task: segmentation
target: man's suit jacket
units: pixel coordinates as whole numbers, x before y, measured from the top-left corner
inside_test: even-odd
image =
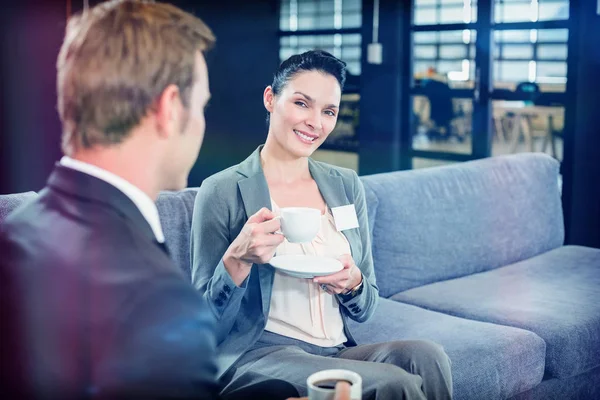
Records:
[[[214,358],[216,344],[214,318],[201,297],[170,259],[163,244],[159,245],[149,225],[133,202],[118,189],[99,179],[57,164],[47,184],[36,200],[12,214],[0,228],[0,244],[3,302],[11,308],[5,315],[17,320],[11,328],[19,333],[18,348],[20,357],[14,362],[22,364],[28,395],[45,395],[51,398],[150,398],[183,397],[212,398],[215,394],[216,365]]]
[[[222,258],[229,245],[235,239],[250,216],[264,207],[271,209],[269,189],[260,162],[261,146],[243,162],[210,177],[204,181],[196,196],[192,223],[191,246],[193,283],[204,296],[218,321],[217,330],[218,345],[217,349],[219,376],[223,376],[229,369],[261,336],[268,319],[274,275],[274,268],[268,264],[253,266],[250,275],[240,287],[236,286],[223,264]],[[353,259],[363,275],[362,289],[353,296],[337,295],[349,345],[356,344],[347,326],[347,318],[360,322],[366,321],[374,312],[378,303],[379,291],[375,279],[365,193],[362,183],[354,171],[337,167],[309,159],[309,170],[329,208],[354,204],[360,227],[343,231],[349,243]]]

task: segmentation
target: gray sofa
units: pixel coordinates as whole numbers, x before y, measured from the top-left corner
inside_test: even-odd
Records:
[[[364,324],[352,323],[351,328],[359,342],[368,343],[400,339],[428,338],[443,345],[452,360],[455,399],[600,399],[600,249],[564,245],[563,221],[558,182],[558,162],[538,153],[493,158],[436,168],[362,176],[366,191],[373,242],[373,252],[376,274],[382,298],[375,316]],[[180,267],[190,274],[189,233],[196,189],[160,194],[158,206],[169,249]],[[0,196],[0,219],[19,203],[36,195],[31,193]]]

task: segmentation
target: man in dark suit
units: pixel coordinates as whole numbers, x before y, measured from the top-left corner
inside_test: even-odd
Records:
[[[171,5],[137,0],[106,1],[70,19],[57,62],[58,109],[63,128],[63,156],[36,199],[9,216],[0,228],[0,392],[5,398],[26,399],[217,398],[215,320],[203,299],[168,256],[155,202],[160,191],[184,189],[188,174],[198,155],[205,131],[204,108],[210,96],[204,52],[212,46],[215,39],[210,29],[199,19]],[[231,399],[283,399],[298,392],[284,381],[271,380],[231,395]],[[350,398],[345,391],[340,399]]]
[[[177,190],[186,186],[187,176],[198,155],[204,133],[204,108],[209,98],[208,75],[203,53],[215,42],[212,32],[201,20],[171,5],[129,0],[102,3],[79,16],[70,19],[57,64],[58,109],[63,126],[63,149],[65,156],[59,161],[38,198],[10,216],[0,229],[2,328],[2,392],[21,398],[157,398],[184,397],[213,398],[217,392],[216,381],[214,322],[201,297],[169,258],[154,201],[161,190]]]

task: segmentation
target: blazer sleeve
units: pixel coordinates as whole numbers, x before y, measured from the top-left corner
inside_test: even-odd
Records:
[[[228,199],[224,199],[224,194],[213,180],[208,179],[201,186],[196,196],[192,220],[190,244],[191,250],[192,278],[193,285],[200,291],[218,322],[217,327],[217,337],[218,343],[222,342],[230,332],[236,320],[247,285],[248,277],[239,287],[235,284],[225,267],[222,258],[231,243],[229,222],[231,213],[228,204],[237,197],[237,193],[232,194]]]
[[[129,311],[121,316],[116,342],[115,355],[104,371],[99,371],[105,384],[102,392],[109,398],[195,398],[218,399],[218,391],[216,355],[215,321],[200,295],[184,279],[177,277],[157,277],[141,291],[137,287],[137,294],[129,307]]]
[[[363,322],[368,320],[372,316],[375,311],[379,301],[379,290],[377,286],[375,277],[370,233],[366,200],[364,187],[357,174],[353,172],[353,191],[355,207],[359,224],[359,230],[362,249],[362,258],[353,260],[362,273],[363,277],[362,287],[355,294],[342,295],[338,295],[338,299],[340,303],[345,309],[348,316],[352,319],[358,322]]]

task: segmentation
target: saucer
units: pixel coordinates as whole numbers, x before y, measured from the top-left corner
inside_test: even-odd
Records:
[[[329,257],[306,255],[283,255],[273,257],[269,264],[278,270],[285,274],[300,278],[312,278],[318,276],[330,275],[343,269],[343,265],[339,260]]]

